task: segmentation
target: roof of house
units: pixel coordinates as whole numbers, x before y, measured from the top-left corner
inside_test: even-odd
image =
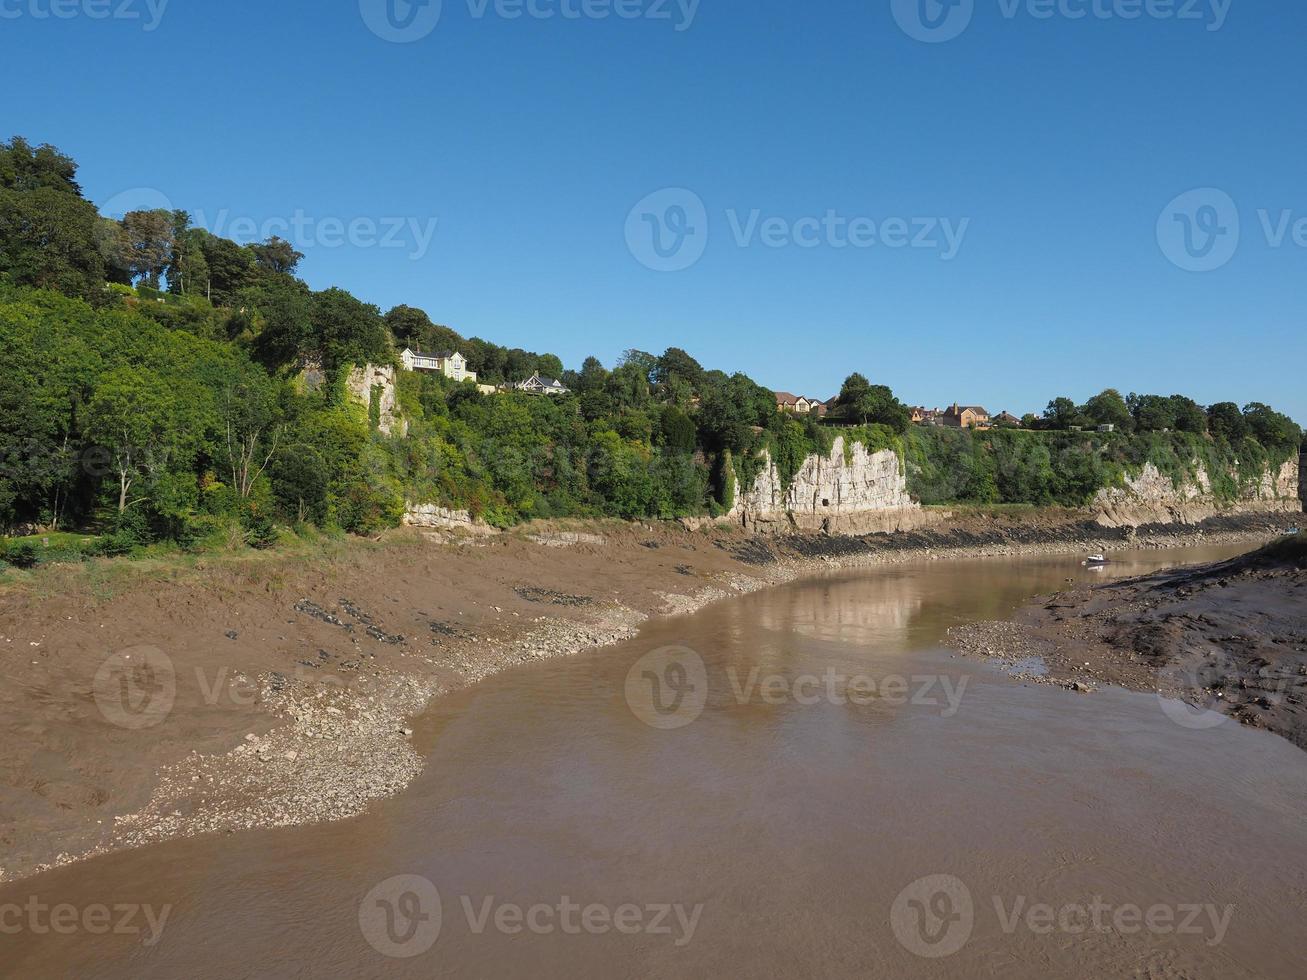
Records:
[[[444,360],[451,357],[458,352],[452,351],[445,351],[433,353],[407,348],[408,351],[417,357]]]
[[[965,412],[970,411],[977,414],[988,416],[988,412],[984,407],[972,405],[970,406],[961,406],[955,405],[946,410],[950,413],[959,415]]]
[[[791,405],[797,403],[800,397],[789,392],[779,391],[775,391],[774,394],[778,403]]]
[[[522,383],[524,385],[528,384],[533,381],[540,383],[544,387],[565,387],[560,382],[555,379],[544,376],[537,373]]]

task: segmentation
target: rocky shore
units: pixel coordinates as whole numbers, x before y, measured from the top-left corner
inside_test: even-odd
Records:
[[[96,854],[179,836],[345,818],[404,788],[422,768],[409,725],[427,702],[520,663],[569,654],[631,638],[648,617],[686,614],[714,601],[835,567],[966,557],[1270,540],[1296,518],[1287,514],[1240,514],[1192,525],[1110,529],[1079,512],[1032,512],[1007,515],[972,514],[911,531],[853,538],[806,534],[756,536],[729,524],[693,526],[598,522],[537,525],[502,534],[406,529],[379,543],[350,542],[328,561],[286,557],[252,562],[208,562],[164,576],[142,573],[105,595],[100,565],[3,587],[0,607],[0,880],[11,880]]]
[[[1004,661],[1030,680],[1057,684],[1088,693],[1103,683],[1157,693],[1175,722],[1190,728],[1212,727],[1226,718],[1273,732],[1307,750],[1307,536],[1300,533],[1233,560],[1068,591],[1034,601],[1012,621],[971,624],[951,631],[951,641],[960,652]]]

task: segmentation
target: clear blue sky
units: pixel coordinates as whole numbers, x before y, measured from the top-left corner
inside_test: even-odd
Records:
[[[7,95],[0,131],[59,146],[80,161],[85,192],[100,205],[129,188],[152,187],[214,228],[220,218],[408,219],[439,222],[425,255],[406,231],[403,248],[327,247],[310,231],[301,272],[316,289],[339,284],[383,308],[409,302],[466,334],[559,354],[572,367],[592,352],[610,366],[623,348],[685,347],[708,366],[744,371],[770,387],[825,397],[855,368],[916,404],[978,403],[1021,413],[1064,393],[1080,400],[1103,387],[1271,403],[1307,422],[1303,373],[1307,254],[1288,231],[1277,248],[1267,240],[1257,211],[1307,217],[1307,136],[1301,116],[1307,5],[1283,0],[1196,0],[1197,21],[1119,16],[1161,0],[1059,0],[1089,17],[1036,16],[1048,0],[976,0],[966,30],[944,43],[922,43],[898,26],[890,0],[701,0],[690,23],[676,0],[658,18],[505,18],[479,0],[444,0],[439,23],[422,40],[391,44],[369,29],[358,0],[170,0],[152,31],[149,0],[107,0],[140,18],[96,20],[75,0],[71,19],[42,17],[51,0],[0,0],[0,80]],[[733,226],[758,219],[844,218],[969,220],[956,256],[944,261],[941,248],[836,247],[818,232],[814,248],[738,244]],[[678,272],[651,271],[627,248],[627,216],[641,198],[666,187],[690,189],[707,209],[707,244],[699,261]],[[1181,228],[1164,210],[1178,194],[1209,186],[1229,194],[1241,225],[1238,251],[1214,271],[1188,272],[1167,259],[1156,228]],[[1228,209],[1197,215],[1201,228],[1228,227]],[[581,0],[535,0],[540,10],[584,10]],[[663,0],[619,0],[638,14],[658,13]],[[384,31],[385,0],[362,0]],[[910,18],[917,0],[892,0]]]

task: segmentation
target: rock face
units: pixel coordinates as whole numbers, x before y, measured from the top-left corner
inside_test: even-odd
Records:
[[[400,416],[396,384],[396,369],[392,366],[380,366],[369,364],[364,366],[356,366],[350,373],[347,384],[350,395],[370,410],[373,388],[379,389],[379,414],[378,430],[385,435],[405,436],[408,423]]]
[[[497,534],[497,529],[475,518],[466,510],[453,510],[433,504],[416,504],[409,502],[406,506],[406,511],[403,520],[404,525],[421,528],[448,529],[459,530],[473,535],[486,536]]]
[[[1288,461],[1277,471],[1267,471],[1260,482],[1246,489],[1242,498],[1232,503],[1217,500],[1212,496],[1210,476],[1199,465],[1195,478],[1178,486],[1151,463],[1147,463],[1136,477],[1125,479],[1125,486],[1101,489],[1093,501],[1101,525],[1116,527],[1156,523],[1194,524],[1221,513],[1294,512],[1302,510],[1299,461]]]
[[[843,437],[836,437],[829,456],[813,455],[807,457],[788,487],[784,487],[776,465],[764,451],[764,467],[750,488],[736,488],[736,502],[729,516],[754,530],[823,530],[833,533],[865,533],[905,529],[929,522],[926,515],[907,493],[905,472],[897,454],[891,449],[870,454],[862,444],[855,443],[846,461]]]

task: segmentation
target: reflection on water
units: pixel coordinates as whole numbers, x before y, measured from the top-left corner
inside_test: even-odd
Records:
[[[1027,597],[1086,574],[1074,560],[1027,559],[918,564],[835,575],[718,604],[696,616],[652,624],[631,644],[513,671],[434,705],[417,730],[429,764],[410,791],[345,824],[180,842],[73,866],[0,893],[0,905],[38,891],[44,901],[170,903],[175,907],[157,946],[116,935],[5,935],[6,966],[18,975],[414,977],[970,977],[1139,976],[1302,977],[1302,896],[1307,893],[1307,756],[1282,740],[1230,724],[1199,732],[1172,723],[1151,696],[1108,690],[1087,697],[1030,685],[938,648],[942,632],[958,622],[1004,616]],[[656,728],[630,706],[629,675],[652,650],[690,647],[704,672],[653,676],[708,685],[694,718],[674,731]],[[863,701],[829,696],[820,684],[828,674],[861,675],[879,686]],[[916,696],[922,677],[963,692],[955,712]],[[1104,576],[1143,572],[1176,557],[1147,553],[1109,567]]]

